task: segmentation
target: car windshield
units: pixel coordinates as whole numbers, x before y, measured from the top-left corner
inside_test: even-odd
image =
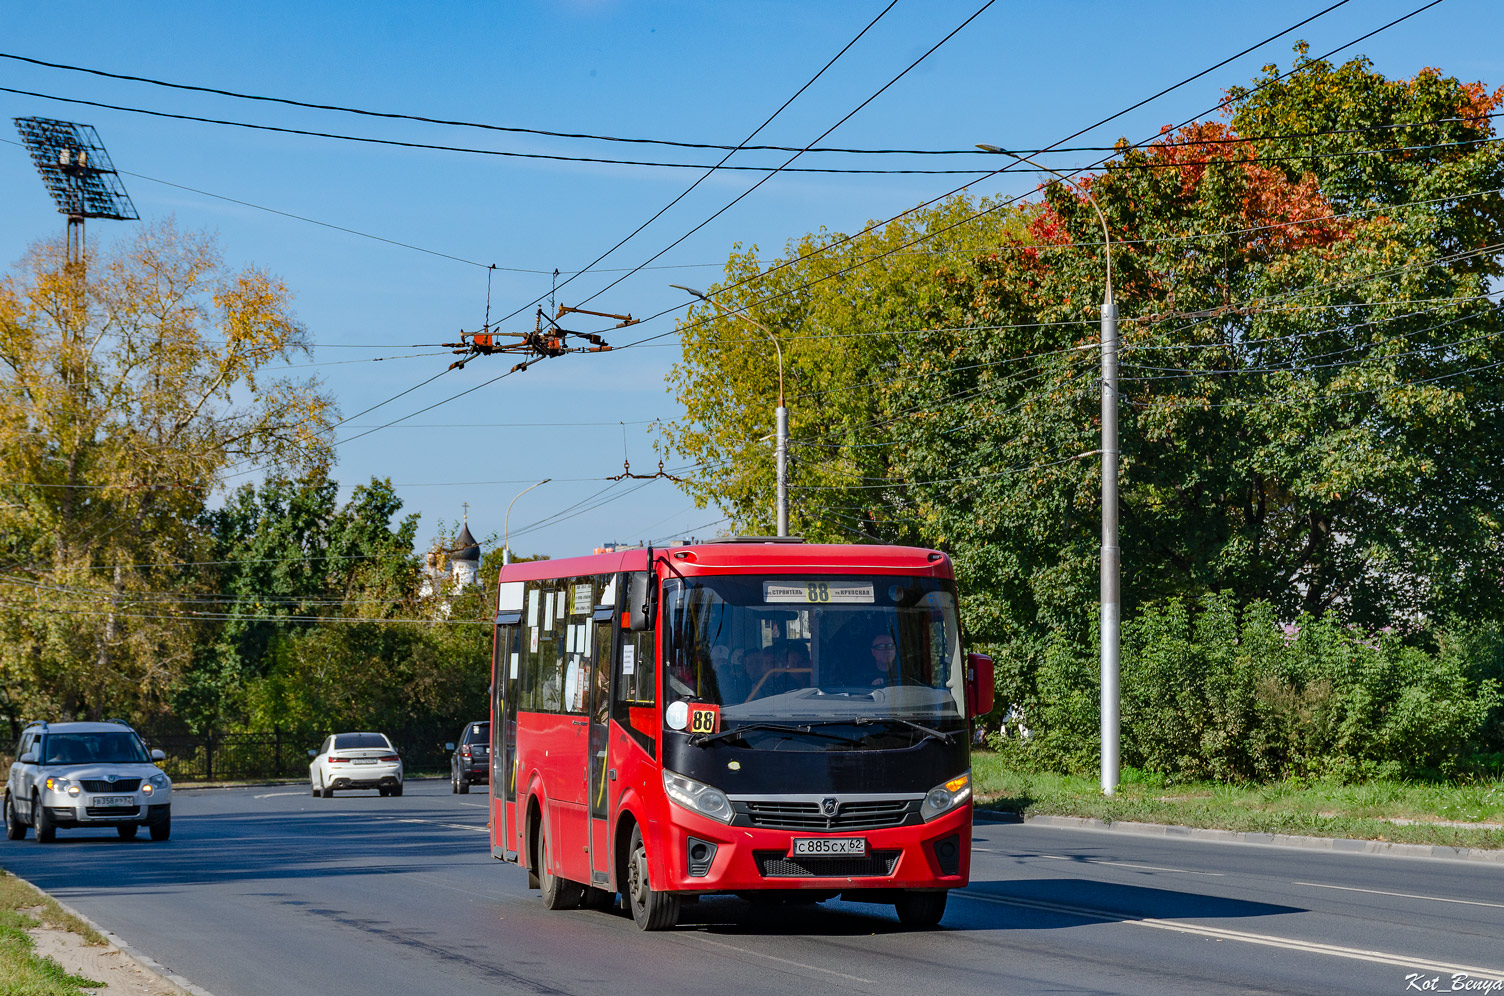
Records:
[[[720,705],[723,722],[774,721],[848,721],[862,726],[916,724],[948,731],[958,730],[964,715],[964,668],[958,664],[960,650],[956,597],[952,583],[943,579],[886,576],[719,576],[669,580],[664,594],[664,708],[678,702]]]
[[[132,731],[107,731],[90,733],[55,733],[46,735],[44,764],[132,763],[151,763],[141,742]]]
[[[390,745],[384,735],[368,733],[336,735],[333,745],[333,749],[351,749],[368,748],[389,749]]]

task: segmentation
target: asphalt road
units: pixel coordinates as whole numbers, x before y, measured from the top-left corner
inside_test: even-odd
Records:
[[[1504,867],[1002,824],[977,827],[971,888],[953,894],[941,930],[915,933],[900,929],[890,908],[832,901],[817,906],[761,908],[727,897],[687,906],[678,930],[647,935],[616,913],[545,911],[522,871],[488,856],[483,795],[452,796],[447,781],[418,781],[400,798],[381,799],[374,791],[317,799],[297,786],[178,791],[171,842],[121,841],[112,832],[61,831],[53,845],[0,841],[0,865],[48,891],[215,996],[441,994],[775,994],[842,993],[964,996],[1007,993],[1393,993],[1456,990],[1452,972],[1473,972],[1471,979],[1504,977]]]

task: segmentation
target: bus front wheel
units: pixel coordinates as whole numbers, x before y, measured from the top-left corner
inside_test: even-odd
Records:
[[[908,891],[901,894],[895,902],[896,910],[899,920],[905,927],[916,928],[929,928],[937,926],[944,915],[948,895],[948,891]]]
[[[678,896],[654,890],[651,886],[648,871],[648,861],[640,827],[634,827],[630,842],[627,872],[626,895],[633,918],[638,927],[643,930],[661,930],[673,927],[678,919],[680,902]]]

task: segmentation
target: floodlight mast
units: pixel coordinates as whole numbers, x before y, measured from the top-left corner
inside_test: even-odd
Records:
[[[67,260],[70,269],[82,280],[86,256],[84,236],[85,218],[101,218],[117,220],[135,220],[139,217],[93,126],[42,118],[14,118],[18,131],[59,211],[67,216]]]

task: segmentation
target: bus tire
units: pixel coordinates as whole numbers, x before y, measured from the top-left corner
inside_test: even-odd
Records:
[[[635,922],[640,929],[647,931],[661,930],[671,928],[677,923],[680,904],[678,896],[655,890],[651,888],[645,844],[639,827],[634,827],[629,848],[627,878],[625,896]]]
[[[897,898],[895,905],[899,920],[906,928],[932,928],[939,924],[944,914],[949,891],[906,891]]]
[[[549,910],[560,910],[579,908],[583,897],[583,886],[554,874],[550,868],[547,856],[548,846],[547,838],[540,828],[538,841],[537,874],[544,907]]]

